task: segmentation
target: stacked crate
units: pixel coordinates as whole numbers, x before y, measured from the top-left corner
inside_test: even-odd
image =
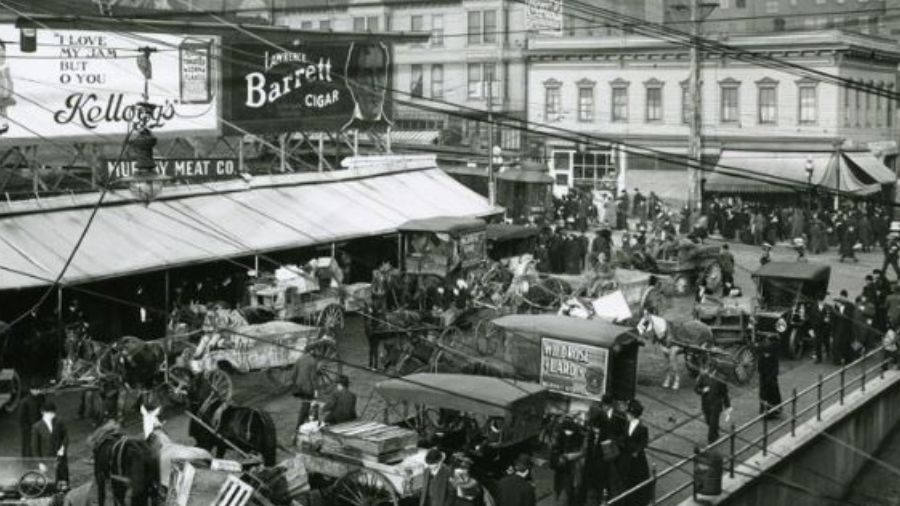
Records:
[[[418,434],[414,431],[377,422],[361,420],[323,427],[321,431],[321,452],[342,455],[356,458],[363,461],[383,463],[393,463],[398,462],[415,452],[418,442]]]

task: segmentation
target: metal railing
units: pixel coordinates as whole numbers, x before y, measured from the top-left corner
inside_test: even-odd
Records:
[[[883,378],[886,367],[891,361],[880,346],[870,352],[824,377],[820,374],[817,382],[798,392],[795,388],[789,398],[739,426],[731,425],[730,431],[716,441],[700,450],[700,454],[713,452],[723,455],[726,471],[732,479],[735,475],[735,467],[760,450],[765,455],[771,454],[779,456],[769,448],[769,442],[785,435],[795,437],[797,425],[813,419],[820,422],[823,410],[836,404],[843,405],[847,392],[857,390],[865,394],[867,379],[877,376]],[[692,467],[696,454],[681,459],[659,472],[653,469],[650,478],[622,492],[607,501],[610,506],[620,505],[630,495],[648,487],[653,490],[651,505],[661,504],[677,498],[691,488],[694,483]],[[676,472],[681,472],[688,476],[687,480],[659,490],[660,481]],[[774,413],[789,410],[788,417],[772,426],[769,416]]]

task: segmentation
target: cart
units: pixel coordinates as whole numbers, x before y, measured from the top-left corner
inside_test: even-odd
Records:
[[[487,224],[486,234],[488,257],[493,260],[509,266],[516,265],[524,257],[533,255],[537,244],[537,238],[540,233],[539,228],[520,225],[506,224]]]
[[[278,320],[235,329],[222,329],[219,345],[210,347],[199,360],[192,360],[190,364],[191,373],[205,372],[215,389],[227,400],[231,400],[233,387],[228,371],[243,373],[264,370],[268,378],[279,388],[287,388],[292,384],[291,369],[304,349],[318,359],[318,384],[323,391],[327,391],[335,384],[342,370],[335,340],[320,329],[287,321]],[[190,379],[182,370],[174,372],[174,382],[183,387]],[[191,349],[191,355],[197,350]]]
[[[720,260],[720,247],[713,245],[704,245],[685,240],[678,244],[678,247],[673,259],[657,259],[655,272],[672,277],[674,289],[677,294],[687,294],[691,289],[702,281],[708,289],[714,292],[721,289],[723,278],[722,266]]]
[[[55,458],[0,457],[0,505],[7,506],[48,506],[52,504],[57,495],[65,492],[65,488],[58,486],[55,479],[56,467],[56,462]]]
[[[323,257],[312,260],[303,268],[296,266],[284,266],[271,273],[261,276],[253,283],[248,286],[250,309],[265,308],[270,311],[280,320],[287,320],[337,331],[344,329],[344,297],[339,282],[341,277],[340,270],[335,260],[329,257]]]
[[[757,360],[754,343],[754,336],[749,309],[741,304],[728,304],[712,300],[694,307],[694,318],[709,327],[710,338],[705,351],[695,352],[690,349],[686,350],[685,357],[689,372],[693,375],[697,374],[704,360],[714,360],[718,370],[731,375],[737,384],[748,384],[755,375]]]

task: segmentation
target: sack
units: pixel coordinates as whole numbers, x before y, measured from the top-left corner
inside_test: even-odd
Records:
[[[616,460],[620,454],[618,445],[613,441],[608,439],[601,442],[600,444],[602,452],[602,458],[604,462],[610,462]]]

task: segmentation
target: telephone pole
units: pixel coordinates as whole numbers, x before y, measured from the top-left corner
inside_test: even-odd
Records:
[[[489,204],[492,206],[496,205],[496,189],[495,178],[494,155],[494,125],[492,113],[493,105],[493,91],[494,73],[498,70],[494,67],[487,83],[487,88],[486,104],[488,112],[487,116],[488,122],[488,190]]]
[[[701,84],[702,56],[700,47],[701,25],[704,19],[718,6],[718,2],[705,2],[701,0],[688,0],[689,8],[692,38],[690,52],[690,63],[689,88],[691,100],[689,123],[689,139],[688,154],[690,162],[688,169],[688,206],[692,211],[702,204],[701,180],[702,176],[702,95]]]

